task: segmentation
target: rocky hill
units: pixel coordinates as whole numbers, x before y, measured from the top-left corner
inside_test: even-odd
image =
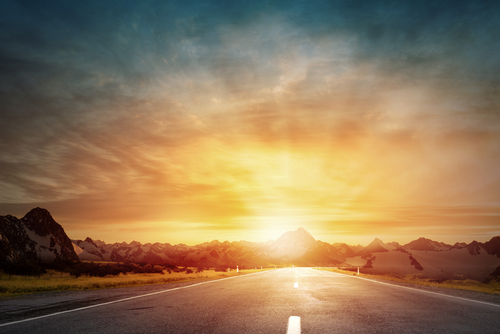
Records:
[[[56,222],[47,210],[40,208],[35,208],[26,214],[23,218],[19,219],[10,215],[0,216],[0,262],[16,262],[29,261],[31,262],[78,261],[78,257],[74,250],[73,245],[61,225]]]

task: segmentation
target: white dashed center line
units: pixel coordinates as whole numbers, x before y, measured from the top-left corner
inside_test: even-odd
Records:
[[[298,282],[294,283],[294,288],[298,288],[298,283],[296,283]]]
[[[300,317],[296,316],[290,316],[288,322],[287,334],[300,334],[301,332],[301,330]]]

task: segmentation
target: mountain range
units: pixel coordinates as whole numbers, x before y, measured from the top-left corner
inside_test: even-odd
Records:
[[[20,220],[10,215],[0,217],[0,262],[12,262],[24,260],[41,262],[62,261],[104,261],[167,264],[182,266],[248,268],[276,265],[361,267],[364,272],[373,273],[418,274],[427,277],[459,277],[483,280],[500,271],[500,235],[484,243],[479,242],[447,244],[424,238],[420,238],[403,245],[396,242],[386,243],[376,237],[368,246],[351,246],[344,243],[330,244],[316,239],[303,228],[286,232],[276,240],[258,243],[245,241],[223,242],[215,240],[194,246],[182,244],[172,245],[168,243],[149,243],[143,244],[137,241],[109,244],[89,237],[84,240],[70,240],[62,228],[45,209],[35,208]]]

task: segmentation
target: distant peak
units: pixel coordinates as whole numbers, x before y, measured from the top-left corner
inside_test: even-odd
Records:
[[[375,238],[367,247],[381,247],[386,249],[391,248],[379,238]]]
[[[97,244],[89,237],[87,237],[84,241],[89,243],[97,247]]]

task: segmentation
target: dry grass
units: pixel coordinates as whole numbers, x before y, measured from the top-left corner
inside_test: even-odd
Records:
[[[500,294],[500,282],[491,282],[487,284],[471,279],[457,279],[439,280],[428,278],[419,277],[418,275],[409,275],[403,276],[392,274],[366,274],[360,273],[360,277],[375,279],[383,279],[400,282],[409,283],[442,288],[460,289],[495,294]],[[322,270],[330,271],[348,275],[356,275],[355,272],[333,268],[319,268]]]
[[[126,287],[146,285],[175,283],[188,281],[217,279],[227,277],[242,275],[263,270],[245,270],[226,272],[216,272],[213,270],[206,270],[201,273],[197,273],[187,274],[183,272],[179,273],[174,272],[161,274],[136,274],[130,273],[126,275],[99,277],[82,276],[77,279],[67,273],[56,272],[50,269],[47,273],[38,277],[10,276],[6,274],[0,274],[0,297],[8,297],[25,294],[53,291],[72,290],[87,290],[111,288]]]

